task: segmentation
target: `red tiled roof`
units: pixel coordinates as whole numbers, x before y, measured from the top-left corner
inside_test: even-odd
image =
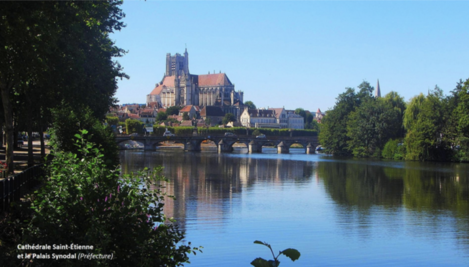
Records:
[[[166,112],[166,109],[164,108],[160,108],[159,110],[158,108],[158,113],[161,112]]]
[[[225,73],[221,73],[217,74],[214,74],[198,75],[198,84],[200,87],[209,86],[216,86],[220,85],[223,86],[228,85],[232,85],[232,84],[228,78]]]
[[[192,107],[192,105],[188,105],[186,106],[179,111],[180,113],[183,112],[190,112],[190,111]]]
[[[141,117],[137,114],[128,114],[128,117],[134,119],[138,119]]]
[[[153,90],[150,94],[151,95],[156,95],[160,94],[163,89],[163,86],[170,87],[174,87],[174,84],[175,76],[166,76],[163,81],[162,84],[158,84]]]

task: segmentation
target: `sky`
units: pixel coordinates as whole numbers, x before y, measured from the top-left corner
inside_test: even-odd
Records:
[[[252,101],[258,107],[315,110],[319,108],[324,112],[334,107],[337,96],[348,87],[356,88],[365,80],[375,87],[379,78],[382,96],[394,90],[407,101],[421,93],[426,94],[437,85],[448,95],[460,79],[469,79],[469,25],[465,11],[469,10],[469,1],[254,1],[171,1],[133,0],[124,2],[121,7],[126,16],[123,21],[128,25],[121,31],[110,35],[117,46],[129,51],[124,57],[115,59],[124,67],[124,72],[131,77],[127,80],[119,80],[116,96],[121,104],[130,103],[146,103],[146,97],[162,79],[165,71],[166,54],[184,53],[186,47],[189,54],[189,70],[191,74],[226,73],[236,89],[244,92],[244,101]]]

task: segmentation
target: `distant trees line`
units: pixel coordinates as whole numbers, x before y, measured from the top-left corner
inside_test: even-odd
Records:
[[[366,81],[360,84],[357,91],[353,88],[346,88],[346,91],[338,96],[337,101],[333,109],[328,111],[322,121],[319,137],[320,143],[325,147],[327,152],[339,155],[344,155],[360,157],[377,157],[412,160],[469,161],[469,97],[468,93],[469,79],[464,82],[460,80],[448,96],[444,96],[441,89],[437,87],[429,91],[427,95],[421,94],[412,98],[407,104],[397,92],[391,92],[382,98],[375,98],[372,94],[374,88]]]

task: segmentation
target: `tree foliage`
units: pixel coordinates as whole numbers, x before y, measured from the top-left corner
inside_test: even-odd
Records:
[[[132,119],[128,119],[125,121],[126,125],[126,130],[127,134],[137,133],[139,134],[143,134],[144,132],[144,123],[138,120]]]
[[[94,249],[84,249],[75,252],[101,254],[113,254],[112,264],[116,266],[179,266],[188,261],[188,254],[199,249],[191,248],[189,244],[181,244],[185,234],[174,224],[163,216],[164,194],[158,185],[163,178],[161,174],[162,168],[157,168],[153,172],[148,170],[119,178],[119,171],[107,167],[103,160],[102,151],[85,139],[88,132],[84,130],[76,136],[77,149],[81,156],[70,152],[64,152],[53,149],[54,160],[48,165],[49,174],[43,186],[35,193],[31,207],[33,211],[31,220],[25,232],[23,244],[80,244],[93,245]],[[50,266],[84,266],[90,263],[73,260],[49,261]],[[109,265],[107,261],[95,260],[96,265]],[[55,251],[40,251],[43,253]]]
[[[22,117],[14,120],[24,120],[31,118],[41,123],[38,127],[50,122],[49,110],[65,103],[77,111],[85,105],[89,107],[95,117],[102,120],[106,111],[115,101],[113,96],[117,87],[117,78],[127,77],[122,71],[121,67],[113,58],[121,56],[126,52],[114,45],[108,35],[114,31],[120,30],[124,25],[121,21],[124,15],[119,7],[122,1],[113,0],[97,2],[85,1],[80,2],[68,1],[38,1],[27,4],[13,1],[0,3],[0,37],[2,44],[0,51],[0,86],[7,139],[6,159],[8,163],[12,163],[13,125],[13,114],[20,114]]]
[[[245,100],[244,105],[248,107],[248,109],[256,109],[256,105],[251,101],[246,101]]]
[[[235,118],[234,114],[230,113],[226,113],[222,121],[222,124],[226,125],[227,123],[231,122],[236,121],[236,116]]]
[[[63,151],[68,151],[80,155],[75,143],[73,140],[75,135],[80,129],[87,128],[89,133],[88,137],[90,141],[96,144],[99,144],[103,150],[105,163],[110,167],[116,167],[119,163],[118,152],[114,134],[110,126],[106,126],[92,115],[94,114],[89,107],[85,107],[78,113],[68,106],[63,106],[52,110],[52,115],[53,123],[50,129],[51,137],[50,144]]]
[[[180,110],[183,108],[179,106],[171,106],[166,109],[166,113],[168,116],[173,115],[178,115]]]

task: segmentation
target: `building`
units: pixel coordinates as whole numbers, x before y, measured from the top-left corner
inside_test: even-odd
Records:
[[[240,117],[241,124],[245,127],[256,128],[281,128],[280,124],[277,123],[277,119],[275,115],[275,110],[267,109],[248,109],[246,106]]]
[[[224,117],[224,113],[220,107],[212,106],[205,106],[200,112],[200,116],[207,124],[208,125],[213,126],[219,124],[221,124]]]
[[[209,106],[218,106],[226,113],[233,113],[238,119],[243,101],[243,91],[235,91],[235,86],[229,79],[225,73],[210,73],[203,75],[194,75],[189,73],[189,56],[186,48],[184,55],[176,54],[172,56],[168,53],[166,56],[166,71],[162,79],[147,97],[147,104],[153,102],[158,102],[162,107],[195,105],[204,107]]]
[[[297,114],[296,114],[294,110],[285,110],[285,111],[287,115],[288,128],[291,129],[304,129],[304,119],[301,115]]]

